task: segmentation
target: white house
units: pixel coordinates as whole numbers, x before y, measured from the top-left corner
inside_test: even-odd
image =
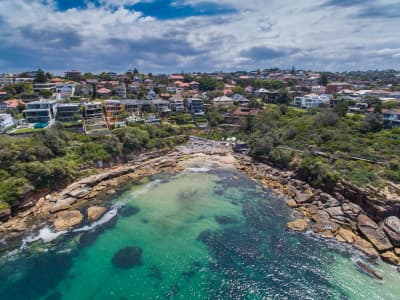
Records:
[[[230,97],[225,96],[221,96],[213,99],[213,105],[216,106],[232,106],[233,104],[233,99]]]
[[[75,95],[75,91],[76,89],[75,84],[61,84],[56,86],[56,94],[57,92],[60,96],[60,99],[63,100],[68,99],[73,96]]]
[[[323,104],[330,104],[330,99],[329,97],[325,95],[320,95],[310,94],[302,97],[295,97],[294,101],[294,105],[303,108],[312,108],[321,106]]]

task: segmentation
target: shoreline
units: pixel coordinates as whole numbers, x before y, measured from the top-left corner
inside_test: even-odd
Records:
[[[34,206],[19,212],[6,222],[0,224],[0,252],[11,250],[18,247],[18,241],[22,242],[22,238],[37,231],[45,225],[51,225],[57,232],[69,230],[80,226],[85,218],[90,222],[94,222],[103,216],[107,211],[106,204],[128,185],[137,182],[145,178],[163,172],[175,174],[192,165],[207,165],[211,168],[216,167],[233,168],[247,175],[275,193],[286,197],[286,204],[293,209],[299,217],[287,225],[290,230],[302,232],[309,230],[318,237],[352,245],[354,249],[363,252],[368,258],[375,259],[380,257],[387,262],[396,265],[400,265],[400,248],[396,248],[388,238],[387,227],[393,224],[385,221],[378,225],[362,207],[346,198],[339,193],[335,193],[335,197],[314,188],[302,181],[298,180],[293,172],[280,170],[263,163],[256,161],[250,156],[236,153],[224,143],[198,139],[194,139],[187,144],[170,151],[145,154],[140,155],[135,159],[127,163],[101,172],[79,180],[71,184],[59,192],[54,192],[38,199]]]

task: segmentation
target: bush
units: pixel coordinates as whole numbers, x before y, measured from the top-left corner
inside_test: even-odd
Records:
[[[286,150],[284,149],[277,148],[270,152],[269,158],[271,162],[282,168],[288,168],[295,155],[293,151]]]
[[[301,162],[299,167],[297,171],[300,178],[306,181],[317,188],[321,188],[327,191],[332,191],[339,179],[339,176],[337,172],[331,169],[330,164],[326,163],[319,159],[313,158],[306,158]]]

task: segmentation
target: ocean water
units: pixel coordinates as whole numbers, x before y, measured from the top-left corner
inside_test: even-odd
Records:
[[[17,253],[1,257],[0,274],[0,300],[48,299],[82,300],[125,299],[400,299],[400,275],[394,267],[381,263],[372,266],[385,276],[383,281],[376,280],[358,271],[354,264],[355,259],[365,259],[347,247],[316,239],[312,235],[292,233],[285,229],[286,223],[293,218],[292,213],[286,206],[283,198],[275,196],[247,177],[231,170],[212,170],[193,168],[176,175],[159,175],[139,184],[134,184],[108,204],[110,212],[95,224],[86,224],[72,232],[56,235],[48,228],[44,228],[39,235],[27,238],[25,247]]]

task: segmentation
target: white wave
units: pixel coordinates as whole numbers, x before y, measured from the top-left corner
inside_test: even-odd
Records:
[[[100,219],[92,223],[79,228],[68,230],[70,231],[60,231],[58,232],[51,230],[51,228],[47,226],[43,228],[35,235],[31,235],[24,238],[21,246],[19,251],[24,249],[30,244],[37,241],[41,240],[45,243],[48,243],[69,232],[83,232],[91,230],[96,227],[103,224],[107,223],[113,219],[117,214],[119,209],[125,205],[128,200],[122,200],[113,204],[110,210],[105,213]],[[149,183],[139,190],[134,192],[129,195],[129,200],[143,194],[147,192],[161,183],[162,183],[162,180],[158,179]]]
[[[88,231],[100,225],[107,223],[111,220],[117,215],[118,211],[118,209],[117,208],[113,208],[107,212],[98,220],[88,225],[72,230],[72,232],[81,232]]]
[[[45,243],[51,242],[60,236],[68,232],[66,231],[61,231],[57,232],[53,231],[47,226],[39,230],[38,235],[33,236],[29,236],[23,239],[22,249],[25,245],[41,240]]]
[[[199,173],[203,173],[208,172],[211,170],[208,168],[200,167],[196,168],[192,167],[194,168],[188,168],[185,170],[191,171],[189,172]]]

